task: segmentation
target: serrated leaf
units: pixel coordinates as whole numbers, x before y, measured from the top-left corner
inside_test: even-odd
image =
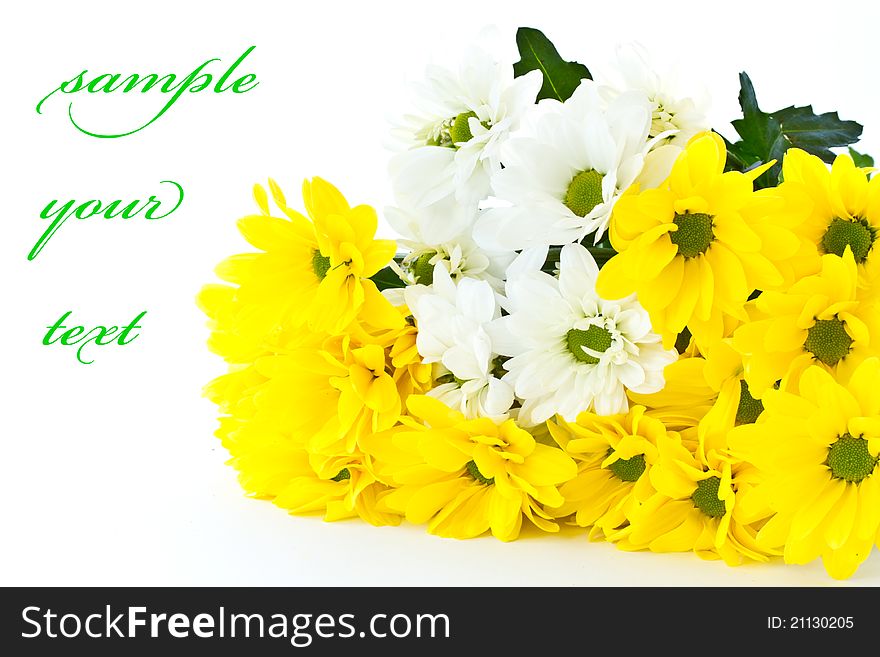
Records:
[[[780,123],[770,115],[760,110],[756,98],[753,85],[748,75],[744,71],[740,75],[740,88],[739,100],[743,113],[743,118],[732,121],[733,126],[742,139],[736,145],[736,151],[747,159],[763,162],[769,161],[769,154],[778,148],[783,137]]]
[[[748,75],[743,71],[740,75],[740,90],[739,99],[744,117],[731,122],[742,140],[729,145],[728,167],[737,170],[749,169],[756,164],[776,160],[776,164],[756,180],[756,188],[769,187],[778,183],[783,155],[790,147],[798,147],[831,163],[835,155],[830,148],[847,146],[858,141],[863,128],[858,122],[841,120],[835,111],[816,115],[811,106],[799,107],[792,106],[770,113],[763,112],[759,107],[753,85]]]
[[[780,122],[783,133],[792,146],[800,148],[820,157],[826,162],[831,163],[837,155],[828,149],[834,147],[843,147],[858,141],[862,132],[862,126],[854,121],[841,121],[836,111],[815,115],[811,105],[803,107],[789,107],[773,112],[772,116]]]
[[[380,291],[392,288],[401,288],[406,287],[406,283],[402,281],[396,272],[390,267],[390,266],[382,269],[371,277],[370,278],[376,285]]]
[[[543,76],[543,84],[536,99],[552,98],[563,102],[572,95],[582,79],[592,79],[590,72],[586,66],[574,61],[565,61],[559,54],[555,46],[541,31],[534,28],[521,27],[517,30],[516,41],[520,56],[520,60],[514,64],[515,78],[534,70],[540,70]]]
[[[862,168],[874,167],[874,161],[873,157],[867,154],[861,153],[850,147],[849,146],[848,151],[856,166]]]

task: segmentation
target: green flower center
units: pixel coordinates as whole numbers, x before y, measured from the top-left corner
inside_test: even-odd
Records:
[[[749,391],[748,386],[745,380],[740,380],[741,392],[740,399],[736,414],[735,422],[735,426],[755,423],[758,418],[764,410],[763,402],[752,397]]]
[[[722,517],[726,512],[726,507],[724,502],[718,496],[718,492],[721,479],[717,476],[714,476],[697,482],[697,488],[692,495],[691,498],[696,508],[708,516],[714,518]]]
[[[344,468],[335,476],[331,480],[335,482],[340,482],[344,480],[347,480],[351,478],[351,474],[348,468]]]
[[[686,212],[682,214],[676,213],[672,222],[677,226],[677,230],[669,233],[672,243],[678,247],[678,254],[686,258],[693,258],[706,252],[715,238],[714,231],[713,217],[707,214]]]
[[[608,466],[608,469],[619,479],[626,482],[634,482],[638,480],[644,472],[646,468],[645,454],[639,454],[629,459],[619,459]],[[608,454],[610,455],[613,450],[609,449]]]
[[[864,263],[872,247],[877,235],[877,229],[872,226],[864,219],[848,220],[834,217],[821,239],[820,245],[823,252],[827,254],[834,254],[842,257],[846,247],[850,246],[856,262]]]
[[[587,347],[597,352],[605,352],[612,344],[613,338],[611,333],[607,329],[592,325],[586,330],[573,329],[569,330],[566,336],[567,346],[569,350],[576,359],[582,362],[590,364],[597,364],[599,359],[584,351],[583,347]]]
[[[313,252],[312,262],[313,270],[319,280],[323,280],[330,268],[330,258],[323,256],[319,250],[315,249]]]
[[[466,465],[467,473],[476,481],[484,485],[490,485],[494,484],[494,478],[486,478],[479,470],[474,460],[470,460]]]
[[[576,216],[584,217],[603,201],[602,187],[603,175],[593,169],[577,173],[572,179],[564,198],[564,203]]]
[[[419,284],[430,285],[433,283],[433,278],[434,266],[430,261],[436,255],[437,251],[429,251],[422,254],[412,263],[411,268],[415,282]]]
[[[469,118],[478,116],[472,110],[471,112],[461,113],[455,117],[449,130],[450,136],[453,143],[466,142],[473,138],[469,125]]]
[[[454,117],[444,121],[436,137],[432,137],[427,140],[427,145],[432,146],[437,146],[457,149],[461,143],[465,143],[473,138],[469,123],[469,118],[478,118],[476,112],[470,111],[461,113]],[[491,128],[491,122],[487,121],[480,121],[481,125],[485,127],[487,130]]]
[[[805,350],[813,354],[816,359],[829,366],[834,366],[849,353],[853,340],[846,332],[844,322],[836,317],[828,320],[816,320],[814,325],[809,329],[804,345]]]
[[[833,477],[851,482],[858,483],[873,473],[880,457],[871,455],[868,449],[868,441],[860,437],[855,437],[850,434],[846,433],[830,446],[826,463],[830,469]]]

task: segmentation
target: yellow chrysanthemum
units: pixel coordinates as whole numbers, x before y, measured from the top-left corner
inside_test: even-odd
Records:
[[[705,364],[701,373],[709,388],[715,391],[715,396],[711,407],[700,420],[698,426],[699,448],[705,461],[713,450],[722,452],[728,449],[727,436],[732,427],[756,422],[763,412],[763,406],[760,400],[752,396],[746,383],[742,356],[733,347],[730,339],[724,339],[713,344],[701,359]]]
[[[589,536],[595,539],[604,537],[625,524],[629,515],[655,492],[649,478],[649,471],[658,458],[657,441],[668,432],[662,421],[646,416],[644,406],[633,406],[626,415],[600,416],[589,412],[581,413],[573,424],[562,419],[546,422],[551,434],[558,444],[574,459],[578,466],[577,476],[559,487],[564,501],[560,506],[546,509],[555,517],[564,518],[572,515],[576,525],[592,528]]]
[[[798,257],[800,270],[811,274],[819,269],[819,257],[824,254],[842,255],[847,246],[852,250],[856,262],[861,265],[877,257],[875,248],[880,230],[880,178],[868,179],[869,170],[858,168],[849,154],[838,155],[830,169],[821,159],[800,149],[788,149],[783,162],[783,182],[776,191],[786,201],[779,219],[788,219],[808,247]]]
[[[269,217],[267,194],[259,185],[254,191],[263,214],[241,219],[241,232],[264,253],[235,256],[219,267],[220,276],[238,286],[207,286],[198,299],[212,320],[212,347],[233,363],[230,372],[210,383],[205,392],[226,414],[217,433],[230,453],[244,489],[251,495],[269,499],[296,514],[321,513],[327,521],[357,516],[373,524],[398,524],[401,515],[377,509],[377,498],[389,488],[375,477],[372,458],[357,447],[358,435],[396,425],[406,396],[430,387],[430,366],[423,365],[415,347],[415,329],[406,319],[409,310],[392,306],[367,278],[392,257],[393,243],[372,241],[376,216],[366,207],[350,209],[337,190],[318,178],[303,187],[310,220],[288,208],[281,190],[270,180],[271,195],[288,219]]]
[[[228,415],[221,418],[220,427],[216,433],[231,456],[229,463],[239,472],[239,481],[247,494],[260,499],[267,499],[297,515],[321,515],[328,521],[357,517],[375,525],[397,525],[401,515],[378,510],[377,498],[389,488],[375,477],[370,457],[360,452],[331,456],[310,454],[302,437],[291,431],[271,413],[266,413],[259,400],[265,392],[270,379],[259,373],[254,366],[238,369],[213,381],[206,389],[206,395]]]
[[[734,332],[733,345],[743,355],[747,382],[754,397],[760,398],[780,380],[783,388],[796,387],[798,377],[809,366],[817,364],[846,378],[865,357],[880,354],[880,315],[873,300],[865,300],[859,285],[858,268],[848,246],[843,257],[828,254],[822,257],[820,273],[800,280],[784,292],[764,292],[754,302],[760,318],[743,325]]]
[[[829,575],[839,579],[849,577],[869,555],[875,542],[880,542],[880,405],[880,359],[873,357],[862,362],[849,377],[836,381],[823,367],[813,366],[801,375],[797,393],[771,389],[764,397],[765,412],[759,423],[736,428],[729,438],[731,446],[749,458],[764,473],[765,481],[755,489],[754,494],[762,496],[777,513],[760,531],[757,537],[759,545],[775,547],[784,544],[785,562],[803,564],[821,556]]]
[[[401,515],[378,510],[377,498],[390,489],[374,477],[368,456],[359,453],[329,458],[317,458],[306,450],[304,446],[265,423],[248,423],[241,427],[227,444],[232,457],[230,462],[240,473],[239,480],[245,491],[258,498],[272,500],[274,504],[296,515],[322,515],[327,522],[358,517],[374,525],[398,525],[401,520]]]
[[[218,406],[221,413],[238,421],[244,421],[253,417],[255,413],[254,397],[267,380],[265,376],[261,375],[252,364],[247,366],[231,366],[229,372],[214,379],[205,386],[204,395]],[[218,433],[218,437],[224,440],[225,433]]]
[[[344,329],[355,317],[363,304],[379,293],[374,283],[368,279],[391,262],[397,246],[393,240],[374,240],[377,224],[377,216],[374,209],[365,205],[350,207],[344,197],[335,187],[316,177],[311,182],[305,181],[303,185],[303,197],[309,215],[314,223],[322,260],[314,268],[323,272],[310,317],[310,324],[314,329],[338,332]]]
[[[364,304],[361,315],[372,315],[370,324],[360,319],[349,326],[349,332],[334,335],[310,334],[290,346],[279,348],[278,353],[260,358],[255,363],[256,370],[269,379],[256,402],[259,411],[280,426],[287,427],[304,441],[311,452],[331,455],[354,453],[361,438],[370,433],[388,430],[396,424],[404,410],[405,401],[410,394],[425,392],[430,389],[432,377],[431,366],[423,364],[415,346],[415,328],[405,320],[406,308],[395,308],[381,295],[376,299],[386,306],[379,312],[372,312],[371,303]],[[381,321],[379,327],[371,322]]]
[[[558,527],[544,510],[543,506],[558,506],[564,501],[557,487],[577,474],[575,463],[560,449],[536,442],[533,436],[510,419],[498,423],[488,418],[470,420],[432,397],[415,395],[406,400],[411,415],[422,420],[424,424],[408,420],[408,426],[364,438],[364,447],[385,467],[381,470],[383,478],[390,478],[399,487],[382,496],[380,508],[404,513],[408,521],[418,524],[427,523],[429,532],[441,536],[463,539],[479,536],[489,531],[500,540],[509,541],[518,538],[524,516],[543,531],[558,531]]]
[[[732,346],[730,338],[714,342],[704,355],[684,356],[664,370],[665,384],[663,390],[652,394],[627,393],[633,401],[648,407],[648,414],[663,421],[667,428],[681,430],[697,427],[698,444],[704,455],[713,450],[727,449],[726,433],[735,426],[755,422],[763,410],[760,400],[752,397],[745,382],[742,357]]]
[[[281,188],[270,178],[269,185],[273,199],[286,218],[271,217],[267,193],[259,184],[254,187],[254,196],[262,213],[241,218],[237,224],[243,236],[262,252],[241,254],[228,258],[217,267],[218,276],[232,285],[206,285],[198,297],[199,305],[211,320],[210,348],[231,362],[244,363],[272,350],[277,343],[306,323],[314,329],[340,332],[353,320],[366,302],[377,304],[375,298],[381,294],[369,279],[393,258],[395,242],[373,239],[376,228],[376,213],[367,206],[349,207],[341,193],[329,183],[317,177],[303,184],[303,195],[310,219],[289,208]]]
[[[657,188],[624,195],[616,204],[610,226],[611,241],[618,253],[599,272],[597,292],[605,298],[620,298],[635,292],[650,315],[654,330],[662,335],[665,348],[673,347],[678,334],[687,326],[700,346],[725,336],[726,323],[733,319],[746,321],[743,306],[753,290],[774,288],[785,282],[772,260],[789,258],[798,247],[798,240],[790,233],[765,221],[763,215],[767,200],[753,192],[753,180],[765,169],[759,168],[747,173],[725,172],[726,150],[722,139],[715,133],[705,133],[694,137],[675,162],[669,178]]]
[[[254,185],[254,196],[262,214],[244,216],[238,222],[238,227],[245,239],[262,252],[240,254],[227,258],[216,267],[217,276],[233,285],[213,284],[204,286],[197,299],[199,305],[211,320],[210,349],[232,362],[243,363],[270,351],[280,327],[286,326],[295,329],[306,321],[320,280],[314,268],[315,254],[320,255],[314,225],[305,217],[288,208],[278,185],[270,178],[269,186],[277,205],[287,215],[287,219],[271,216],[265,188]]]
[[[752,398],[743,382],[742,360],[725,339],[712,344],[705,354],[682,358],[665,370],[666,385],[662,391],[651,395],[632,395],[634,400],[649,407],[648,414],[663,420],[667,428],[676,427],[680,433],[669,432],[658,444],[659,455],[650,474],[650,484],[657,492],[644,501],[645,510],[635,509],[627,516],[632,525],[608,536],[624,549],[650,549],[656,551],[693,551],[705,558],[722,558],[731,565],[740,564],[744,559],[765,560],[774,552],[757,547],[755,533],[773,513],[768,507],[746,497],[761,480],[760,471],[728,450],[727,437],[732,427],[754,422],[763,410],[759,401]]]
[[[622,549],[631,550],[648,549],[655,552],[693,552],[705,559],[722,559],[729,565],[740,565],[744,560],[767,561],[775,552],[758,546],[753,516],[744,517],[739,511],[741,496],[753,488],[757,475],[754,466],[740,461],[726,453],[713,450],[704,455],[701,449],[694,450],[673,434],[668,434],[658,442],[659,457],[649,474],[651,484],[658,491],[628,515],[629,525],[608,537]]]

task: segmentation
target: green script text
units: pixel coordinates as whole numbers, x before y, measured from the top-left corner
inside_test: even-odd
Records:
[[[87,331],[84,326],[74,326],[68,327],[63,324],[73,311],[67,311],[53,324],[47,327],[48,331],[43,338],[42,344],[48,346],[57,343],[66,346],[79,345],[76,351],[76,359],[83,364],[91,364],[95,360],[84,360],[82,352],[86,345],[93,343],[99,346],[115,343],[121,346],[128,345],[140,335],[131,331],[142,328],[138,323],[146,315],[146,311],[142,311],[128,324],[122,327],[116,326],[107,327],[103,326],[97,326]],[[55,336],[56,332],[60,333]]]
[[[106,203],[93,199],[78,203],[72,199],[62,204],[56,199],[51,200],[40,213],[40,219],[51,219],[50,223],[28,254],[28,260],[33,260],[71,215],[80,220],[99,215],[106,219],[116,218],[127,219],[133,218],[143,211],[145,220],[156,220],[165,218],[176,210],[181,205],[184,195],[183,187],[177,182],[166,180],[159,183],[172,185],[176,191],[176,201],[173,207],[166,212],[157,215],[156,212],[162,204],[153,194],[146,201],[134,200],[124,205],[122,199]]]
[[[84,91],[91,94],[100,93],[108,94],[119,90],[123,94],[138,90],[144,95],[156,86],[161,94],[172,94],[170,98],[154,117],[141,126],[125,132],[113,134],[104,134],[87,129],[74,119],[72,100],[68,107],[68,118],[76,129],[87,135],[98,138],[116,138],[130,135],[142,130],[153,123],[166,113],[186,91],[193,93],[204,91],[211,86],[214,78],[211,73],[203,71],[215,62],[219,62],[220,58],[210,58],[199,65],[183,78],[171,72],[160,77],[157,73],[139,74],[131,74],[124,78],[121,73],[103,73],[96,75],[90,75],[87,69],[69,79],[62,82],[36,105],[36,112],[42,115],[42,105],[56,93],[73,94]],[[254,73],[248,73],[237,78],[230,82],[235,71],[256,47],[251,46],[219,77],[213,87],[213,92],[218,94],[228,90],[238,94],[245,93],[254,89],[259,83]]]

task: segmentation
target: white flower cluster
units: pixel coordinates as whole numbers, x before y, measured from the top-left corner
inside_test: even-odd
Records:
[[[501,417],[514,413],[525,426],[539,424],[557,413],[570,421],[586,409],[609,415],[627,410],[626,389],[644,394],[662,389],[664,367],[678,358],[675,351],[664,350],[637,298],[601,299],[594,290],[598,266],[585,245],[599,244],[605,237],[615,203],[631,186],[655,187],[669,175],[673,161],[690,137],[708,127],[699,101],[680,95],[649,67],[644,53],[634,47],[619,51],[617,69],[601,84],[585,78],[566,101],[536,100],[544,80],[539,70],[515,78],[513,66],[476,47],[469,50],[457,70],[431,67],[417,89],[416,111],[402,120],[393,132],[404,148],[394,155],[389,166],[397,207],[385,209],[388,221],[400,234],[409,252],[400,265],[400,274],[408,284],[403,295],[419,329],[417,347],[425,363],[434,363],[437,386],[430,392],[469,417]]]

